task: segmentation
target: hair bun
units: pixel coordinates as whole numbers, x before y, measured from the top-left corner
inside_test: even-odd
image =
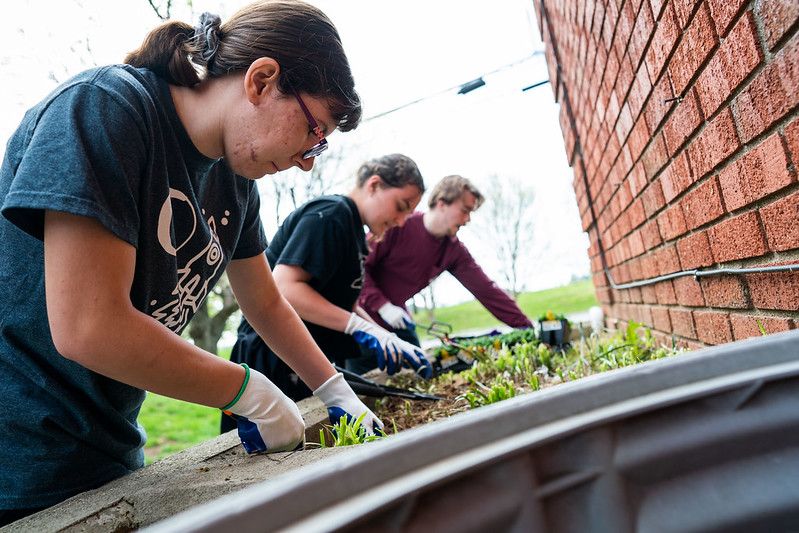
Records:
[[[219,33],[221,22],[221,18],[217,15],[205,11],[200,17],[198,26],[195,29],[195,37],[202,38],[205,42],[204,50],[200,54],[201,58],[206,64],[210,62],[218,50],[219,44]]]

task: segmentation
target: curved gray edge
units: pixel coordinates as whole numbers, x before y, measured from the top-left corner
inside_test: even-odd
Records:
[[[217,531],[235,522],[237,530],[273,531],[291,526],[302,517],[345,501],[360,493],[372,492],[377,484],[385,484],[421,469],[441,472],[439,463],[451,461],[458,455],[464,462],[481,447],[494,453],[502,453],[502,442],[511,443],[543,426],[595,411],[604,411],[603,416],[609,416],[629,399],[650,395],[662,405],[669,400],[667,390],[680,388],[683,396],[687,394],[707,392],[703,382],[714,381],[713,387],[723,387],[723,376],[751,373],[753,379],[768,374],[767,367],[799,362],[799,331],[795,330],[718,346],[600,374],[514,398],[419,427],[381,441],[356,447],[347,452],[224,497],[154,525],[145,531],[158,533],[177,531],[194,532]],[[646,409],[645,402],[628,402],[624,408]]]

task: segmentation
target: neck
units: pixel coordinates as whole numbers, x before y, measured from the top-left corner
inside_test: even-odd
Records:
[[[201,83],[193,88],[170,85],[170,90],[177,113],[192,142],[200,153],[211,159],[217,159],[225,156],[221,124],[218,119],[214,102],[225,101],[225,97],[218,94],[220,91],[224,91],[224,85],[217,80],[209,80]]]
[[[423,224],[428,233],[434,237],[439,238],[445,236],[446,232],[441,230],[439,227],[437,214],[432,210],[424,213],[423,218]]]

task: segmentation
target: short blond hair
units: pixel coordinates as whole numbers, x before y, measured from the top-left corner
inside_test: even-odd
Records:
[[[484,197],[474,184],[464,177],[457,175],[451,175],[443,178],[432,188],[428,201],[429,208],[434,208],[440,200],[449,205],[463,196],[463,190],[468,191],[475,196],[476,201],[473,210],[477,210],[484,201]]]

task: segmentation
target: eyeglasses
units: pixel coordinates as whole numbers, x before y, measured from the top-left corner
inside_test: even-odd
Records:
[[[300,97],[296,90],[292,87],[291,89],[312,129],[319,140],[317,144],[304,152],[302,156],[303,160],[318,156],[328,148],[328,144],[317,123]]]

